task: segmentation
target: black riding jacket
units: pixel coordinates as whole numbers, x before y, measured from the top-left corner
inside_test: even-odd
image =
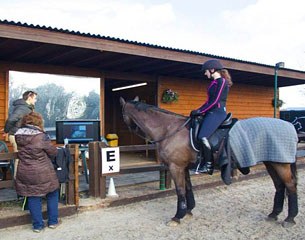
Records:
[[[223,78],[220,78],[213,80],[208,87],[208,97],[207,101],[197,110],[202,114],[206,112],[216,108],[222,108],[225,110],[228,93],[229,91],[229,87],[227,81]]]

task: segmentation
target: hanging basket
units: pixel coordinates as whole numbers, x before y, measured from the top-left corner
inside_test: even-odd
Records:
[[[277,99],[277,107],[282,107],[284,103],[284,101],[280,99]],[[272,99],[272,105],[274,108],[274,99]]]
[[[171,90],[171,89],[168,89],[164,90],[164,91],[162,95],[162,102],[165,103],[177,102],[179,97],[178,93]]]

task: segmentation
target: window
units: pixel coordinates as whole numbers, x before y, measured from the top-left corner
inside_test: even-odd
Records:
[[[52,139],[55,139],[55,124],[56,120],[77,119],[94,119],[98,120],[100,116],[100,78],[79,77],[75,77],[60,75],[33,73],[10,71],[9,74],[9,112],[13,109],[12,105],[15,100],[22,98],[22,93],[28,90],[32,90],[38,93],[37,101],[35,107],[35,111],[42,114],[45,122],[45,129],[50,135]]]

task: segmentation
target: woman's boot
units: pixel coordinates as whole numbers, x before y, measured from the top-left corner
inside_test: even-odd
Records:
[[[209,142],[207,138],[205,137],[201,139],[202,149],[201,149],[203,157],[204,157],[200,164],[198,164],[196,171],[196,172],[203,173],[207,173],[210,175],[212,175],[214,170],[214,165],[213,160],[211,147]]]

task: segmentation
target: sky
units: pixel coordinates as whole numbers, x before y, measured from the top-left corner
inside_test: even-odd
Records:
[[[87,33],[96,34],[167,47],[196,51],[209,54],[259,63],[271,65],[281,61],[285,63],[286,68],[305,71],[305,2],[301,0],[209,0],[116,0],[13,0],[0,0],[0,20],[6,20],[65,29]],[[302,100],[304,94],[303,85],[299,87],[280,89],[280,98],[286,103],[286,107],[305,105]]]

